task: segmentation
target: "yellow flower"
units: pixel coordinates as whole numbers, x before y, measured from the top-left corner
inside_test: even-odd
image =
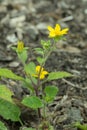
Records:
[[[50,26],[48,26],[48,30],[50,31],[49,36],[50,38],[54,38],[59,36],[63,36],[63,35],[67,34],[67,33],[69,29],[70,28],[66,28],[62,30],[61,29],[61,28],[59,24],[56,24],[55,28],[53,28]]]
[[[24,43],[22,41],[18,41],[17,48],[18,52],[22,52],[24,48]]]
[[[42,66],[42,69],[41,66],[37,65],[39,66],[36,66],[36,74],[33,74],[33,77],[38,77],[38,75],[40,78],[40,79],[44,79],[46,77],[44,76],[48,74],[47,70],[46,72]],[[39,75],[39,74],[40,72],[40,77]],[[39,70],[41,69],[41,71]]]

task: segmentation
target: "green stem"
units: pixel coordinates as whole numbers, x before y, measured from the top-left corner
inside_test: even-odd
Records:
[[[41,85],[40,80],[40,76],[43,65],[41,65],[38,76],[37,85],[35,92],[36,92],[36,96],[39,97],[38,92],[38,90]],[[39,107],[38,110],[39,119],[41,119],[41,109]],[[43,94],[42,93],[42,95],[43,95]]]
[[[47,61],[48,58],[51,53],[55,48],[55,43],[53,43],[50,49],[50,51],[44,53],[44,60],[45,58],[43,65],[44,66],[46,61]],[[53,42],[54,42],[54,41],[53,40]]]
[[[38,113],[39,121],[41,118],[41,111],[39,107],[38,109]],[[39,97],[38,92],[38,88],[35,88],[35,92],[37,97]]]
[[[44,119],[46,119],[46,105],[44,101],[43,113]]]
[[[22,127],[23,125],[23,123],[20,118],[19,121],[21,125]]]

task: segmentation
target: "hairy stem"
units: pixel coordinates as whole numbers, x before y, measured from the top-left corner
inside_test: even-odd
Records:
[[[38,109],[38,116],[40,120],[41,118],[41,111],[39,107]],[[38,88],[36,88],[35,91],[37,97],[39,97],[38,92]]]

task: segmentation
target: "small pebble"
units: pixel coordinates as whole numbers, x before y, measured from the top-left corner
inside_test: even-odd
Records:
[[[18,67],[20,63],[15,61],[11,62],[11,64],[10,62],[9,67],[14,67],[14,68]]]
[[[9,42],[13,43],[18,41],[17,36],[16,38],[15,34],[10,34],[12,35],[8,35],[6,38]]]

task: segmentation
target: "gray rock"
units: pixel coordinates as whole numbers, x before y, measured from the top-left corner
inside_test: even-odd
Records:
[[[10,23],[9,23],[11,27],[23,27],[23,22],[25,21],[26,17],[27,16],[23,15],[21,16],[12,18],[10,21]]]
[[[13,60],[13,57],[8,55],[6,57],[6,54],[1,51],[0,54],[0,61],[5,62],[9,62]]]
[[[15,61],[11,62],[11,64],[10,62],[9,67],[14,67],[14,68],[18,67],[20,63]]]
[[[29,25],[29,27],[25,28],[25,32],[26,32],[30,39],[35,40],[36,40],[39,33],[38,29],[34,26],[33,25]]]
[[[71,109],[69,109],[69,119],[70,119],[72,123],[78,121],[78,122],[82,122],[83,121],[83,117],[81,116],[81,112],[78,108],[74,107],[71,107]]]
[[[7,35],[6,39],[10,42],[13,43],[18,41],[18,40],[15,34],[9,34],[11,35]]]
[[[42,23],[44,22],[37,24],[36,27],[38,30],[42,30],[47,29],[47,23]]]

